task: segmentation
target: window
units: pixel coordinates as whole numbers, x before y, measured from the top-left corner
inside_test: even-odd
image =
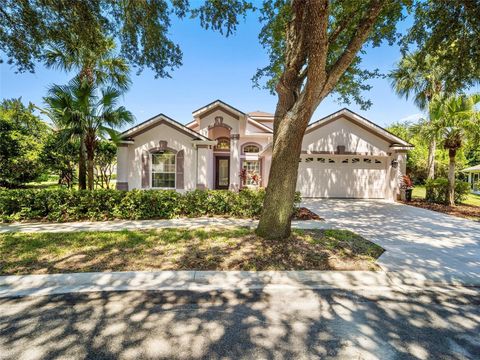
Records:
[[[317,161],[321,163],[325,163],[325,158],[317,158]]]
[[[346,159],[342,160],[342,163],[349,163],[349,161],[347,157]]]
[[[358,158],[353,158],[352,160],[352,164],[355,163],[361,162],[360,161],[360,159]]]
[[[230,140],[227,138],[221,138],[217,139],[217,144],[214,148],[214,150],[221,151],[229,151],[230,149]]]
[[[375,164],[381,164],[382,163],[381,160],[377,159],[375,159]]]
[[[328,163],[335,163],[335,160],[334,160],[330,158],[328,159]]]
[[[259,151],[259,147],[255,145],[247,145],[243,147],[243,152],[246,153],[258,153]]]
[[[255,180],[255,176],[252,175],[257,175],[257,178],[260,174],[260,161],[256,160],[247,160],[243,162],[243,168],[246,170],[247,174],[245,181],[245,185],[260,185]]]
[[[313,157],[309,157],[308,159],[307,157],[305,161],[308,163],[308,162],[312,162],[313,161]]]
[[[176,155],[170,151],[166,151],[162,153],[155,153],[151,155],[152,171],[151,180],[152,188],[158,188],[175,189],[176,167]]]
[[[371,164],[372,163],[372,159],[366,158],[364,158],[363,161],[364,163]]]

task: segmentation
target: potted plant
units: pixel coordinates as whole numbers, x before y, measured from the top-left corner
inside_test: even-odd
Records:
[[[414,186],[412,179],[407,175],[402,176],[401,191],[402,200],[408,202],[412,201],[412,194]]]

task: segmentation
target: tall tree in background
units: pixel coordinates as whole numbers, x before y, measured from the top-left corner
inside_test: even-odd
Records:
[[[50,117],[59,128],[67,130],[72,138],[78,137],[84,141],[86,150],[88,189],[94,190],[94,158],[98,139],[107,135],[115,137],[116,129],[134,120],[133,115],[122,106],[117,106],[121,91],[112,87],[100,87],[76,76],[68,85],[63,86],[55,85],[49,90],[49,94],[44,100],[48,107],[48,113]]]
[[[477,143],[480,141],[480,112],[475,108],[480,102],[480,94],[472,95],[454,95],[440,101],[436,101],[432,102],[431,115],[433,123],[438,129],[443,147],[449,151],[449,168],[448,177],[449,185],[447,198],[450,206],[455,206],[455,182],[456,160],[457,151],[464,145],[467,140],[471,140]]]
[[[28,182],[35,180],[44,173],[44,165],[41,160],[43,145],[49,131],[49,126],[33,113],[35,107],[31,104],[25,106],[20,99],[11,99],[9,100],[3,100],[0,104],[0,186],[11,187],[21,186]]]
[[[117,147],[114,142],[107,140],[100,140],[97,144],[95,155],[95,182],[98,187],[108,189],[110,188],[112,176],[114,167],[116,163]]]
[[[435,157],[437,137],[438,137],[437,128],[433,126],[430,120],[430,107],[432,99],[442,97],[445,90],[444,80],[445,76],[445,71],[439,65],[435,58],[427,57],[420,62],[417,54],[407,54],[390,74],[392,86],[396,93],[400,96],[406,99],[413,98],[416,105],[423,111],[427,113],[427,119],[422,120],[416,128],[418,133],[428,142],[429,146],[427,169],[427,179],[434,179],[435,175]]]

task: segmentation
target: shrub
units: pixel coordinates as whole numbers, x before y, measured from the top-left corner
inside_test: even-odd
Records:
[[[85,190],[53,189],[0,189],[0,221],[41,220],[60,221],[130,219],[134,220],[143,219],[167,219],[180,216],[187,217],[210,216],[214,215],[256,218],[261,214],[265,193],[264,189],[256,190],[244,189],[238,192],[211,190],[197,190],[181,194],[171,190],[142,190],[122,191],[110,189]],[[295,207],[301,200],[298,192],[295,199]]]
[[[428,196],[426,201],[442,204],[448,204],[448,179],[444,178],[439,178],[432,180],[426,180],[426,188]],[[455,203],[460,203],[465,200],[467,196],[470,191],[470,185],[466,182],[460,181],[456,181],[455,186],[455,192],[454,197]]]

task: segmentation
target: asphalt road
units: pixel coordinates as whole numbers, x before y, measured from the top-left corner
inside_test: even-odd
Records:
[[[382,295],[357,294],[338,290],[289,290],[263,291],[259,290],[242,294],[232,292],[210,293],[124,292],[57,295],[53,296],[0,299],[0,359],[201,359],[309,359],[314,358],[357,359],[480,359],[480,294],[464,295],[421,292],[416,294],[393,293]]]

